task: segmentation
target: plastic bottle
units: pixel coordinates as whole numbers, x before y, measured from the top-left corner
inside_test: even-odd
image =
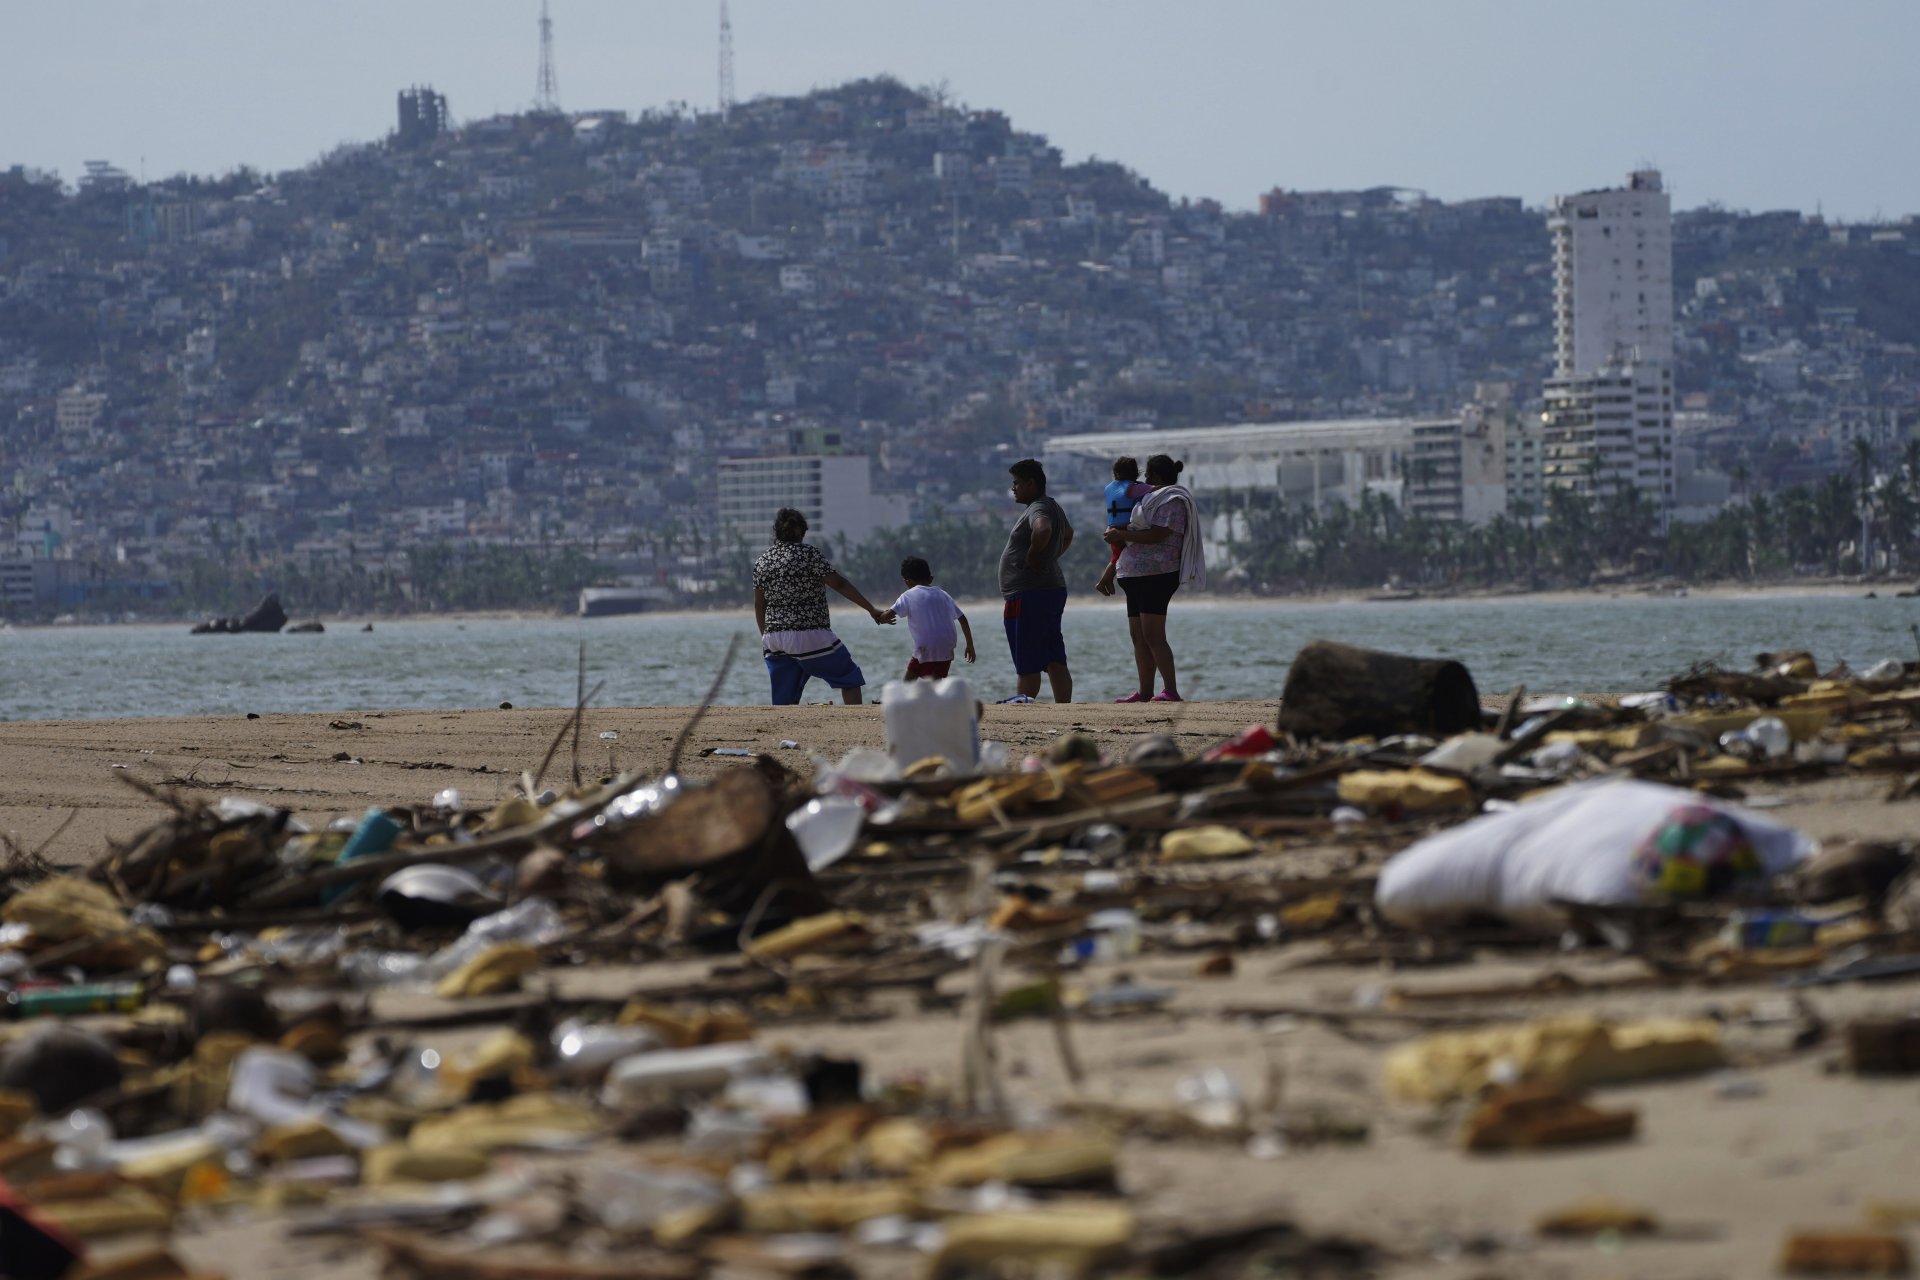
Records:
[[[1737,910],[1731,914],[1723,932],[1723,937],[1730,945],[1743,950],[1804,947],[1814,944],[1819,929],[1825,921],[1793,911],[1763,910]]]
[[[929,757],[944,757],[956,773],[972,774],[980,758],[975,694],[969,682],[956,676],[933,681],[889,682],[883,690],[883,712],[889,753],[896,764],[904,767]]]
[[[1747,736],[1755,745],[1764,759],[1779,759],[1784,757],[1792,750],[1792,737],[1788,726],[1777,717],[1768,716],[1756,720],[1744,730]]]
[[[569,1019],[553,1029],[552,1040],[559,1071],[568,1076],[587,1076],[620,1060],[660,1046],[659,1036],[650,1028],[629,1025],[584,1023],[578,1019]]]
[[[1124,908],[1113,908],[1094,912],[1087,921],[1088,930],[1095,936],[1092,958],[1101,961],[1114,961],[1126,959],[1138,954],[1140,946],[1140,918],[1131,910]]]
[[[472,958],[504,943],[517,942],[533,947],[543,946],[565,935],[567,931],[566,922],[552,902],[542,897],[529,897],[509,907],[474,921],[458,940],[427,959],[426,976],[437,979],[453,972]]]
[[[1783,722],[1775,717],[1764,717],[1741,729],[1728,731],[1719,736],[1719,745],[1726,754],[1750,761],[1762,761],[1783,758],[1794,750],[1791,732]]]
[[[378,987],[439,980],[471,959],[502,943],[517,942],[537,948],[565,936],[568,926],[550,900],[533,896],[502,910],[474,921],[459,939],[431,955],[364,948],[339,958],[339,969],[351,982],[364,987]]]
[[[369,808],[337,857],[336,866],[343,866],[356,860],[376,855],[390,848],[402,830],[402,826],[379,808]],[[350,884],[338,884],[323,890],[321,896],[324,903],[330,904],[345,894]]]
[[[641,1232],[667,1216],[715,1208],[726,1200],[726,1189],[714,1179],[701,1173],[604,1160],[591,1163],[580,1173],[581,1202],[587,1213],[604,1226],[621,1232]]]
[[[1177,1080],[1174,1093],[1183,1111],[1198,1124],[1210,1128],[1229,1128],[1244,1122],[1246,1109],[1242,1092],[1233,1077],[1222,1068],[1211,1067]]]
[[[1574,742],[1559,742],[1542,746],[1532,753],[1532,762],[1536,768],[1556,776],[1565,776],[1578,766],[1584,755],[1583,750]]]
[[[753,1043],[733,1042],[686,1049],[647,1052],[619,1060],[609,1069],[602,1102],[609,1107],[631,1107],[671,1101],[689,1095],[711,1095],[724,1089],[734,1078],[761,1073],[769,1066],[765,1051]]]
[[[34,986],[8,991],[0,1005],[0,1018],[15,1020],[54,1015],[64,1016],[103,1013],[120,1013],[136,1011],[144,1003],[145,995],[143,985],[133,982],[118,982],[56,986]]]
[[[72,1172],[109,1167],[107,1151],[115,1136],[111,1121],[101,1112],[92,1108],[83,1107],[74,1109],[58,1120],[52,1122],[45,1135],[57,1144],[54,1160],[57,1169]]]
[[[808,1096],[802,1081],[789,1074],[776,1073],[764,1075],[747,1075],[734,1078],[727,1086],[722,1100],[726,1106],[764,1119],[802,1115],[809,1110]]]

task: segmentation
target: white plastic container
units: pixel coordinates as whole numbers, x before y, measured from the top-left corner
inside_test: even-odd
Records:
[[[819,872],[834,864],[851,850],[864,823],[865,809],[857,800],[841,796],[827,796],[813,799],[788,815],[784,823],[794,836],[811,871]]]
[[[896,764],[905,767],[931,756],[944,757],[958,774],[975,773],[980,755],[975,695],[969,682],[956,676],[933,681],[891,681],[883,688],[882,698],[888,750]]]
[[[748,1042],[731,1042],[685,1049],[645,1052],[620,1060],[609,1069],[602,1096],[603,1104],[611,1108],[634,1107],[674,1101],[689,1096],[710,1096],[722,1092],[735,1078],[763,1074],[769,1065],[766,1053],[758,1045]]]

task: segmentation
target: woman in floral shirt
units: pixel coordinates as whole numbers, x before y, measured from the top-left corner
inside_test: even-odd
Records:
[[[874,607],[852,583],[835,571],[822,552],[803,541],[809,527],[804,514],[794,508],[783,508],[775,515],[773,544],[754,562],[753,573],[755,614],[771,683],[771,700],[774,705],[796,705],[809,678],[817,677],[841,691],[845,704],[861,704],[864,676],[854,659],[832,630],[825,589],[830,587],[866,611],[878,625],[894,623],[894,613]]]

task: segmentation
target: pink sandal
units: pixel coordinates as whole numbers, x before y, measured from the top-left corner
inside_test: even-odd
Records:
[[[1144,697],[1136,691],[1125,696],[1112,700],[1116,703],[1140,703],[1150,701],[1151,699]]]
[[[1170,691],[1164,690],[1153,696],[1149,701],[1158,702],[1183,702],[1184,700],[1181,696]]]

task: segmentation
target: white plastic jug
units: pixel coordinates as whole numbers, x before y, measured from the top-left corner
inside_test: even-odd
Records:
[[[969,682],[955,676],[932,681],[891,681],[884,686],[882,697],[888,750],[894,761],[903,768],[933,755],[945,758],[957,773],[975,773],[979,755],[976,698]]]

